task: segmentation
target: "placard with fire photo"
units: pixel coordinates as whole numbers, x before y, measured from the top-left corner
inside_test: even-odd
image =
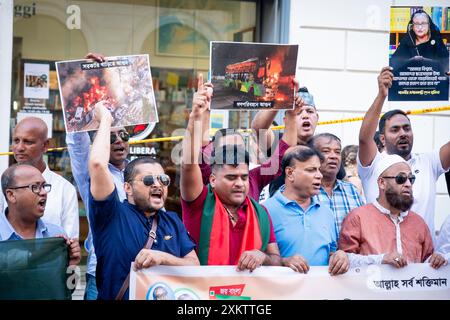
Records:
[[[214,86],[214,93],[211,104],[211,109],[236,110],[281,109],[293,109],[294,101],[294,89],[293,80],[296,72],[298,49],[298,45],[289,45],[212,41],[211,46],[211,80]]]
[[[81,60],[61,61],[56,63],[58,79],[65,124],[66,132],[75,132],[97,130],[99,123],[95,116],[94,110],[97,102],[105,101],[113,117],[112,127],[119,127],[158,122],[158,118],[148,54],[138,55],[106,57],[105,61],[100,63],[92,60]]]

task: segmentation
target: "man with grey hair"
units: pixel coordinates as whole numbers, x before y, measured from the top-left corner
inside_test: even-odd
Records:
[[[342,163],[341,148],[341,140],[336,136],[330,133],[322,133],[312,137],[309,144],[313,148],[322,154],[324,160],[321,164],[320,171],[323,176],[321,182],[320,190],[317,196],[321,204],[326,205],[333,211],[336,228],[339,235],[342,222],[349,212],[353,209],[362,206],[364,202],[357,189],[354,185],[350,183],[337,178]]]

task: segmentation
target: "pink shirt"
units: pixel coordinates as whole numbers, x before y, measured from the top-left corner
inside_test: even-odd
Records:
[[[182,213],[183,221],[186,227],[186,228],[196,244],[198,245],[200,236],[201,222],[204,204],[207,194],[207,186],[204,186],[202,192],[197,199],[191,202],[187,202],[182,199],[181,201],[182,207]],[[245,213],[245,207],[241,206],[238,211],[238,220],[234,227],[230,220],[230,240],[229,247],[230,265],[232,265],[232,261],[236,260],[240,249],[247,217]],[[276,240],[270,215],[269,214],[270,230],[269,243],[275,243]]]
[[[385,254],[391,253],[397,251],[397,232],[395,224],[388,215],[382,212],[372,204],[369,204],[352,210],[344,220],[342,226],[339,239],[338,248],[346,252],[364,255]],[[400,238],[399,247],[401,244],[402,254],[410,263],[423,263],[433,252],[433,245],[429,229],[424,220],[416,213],[410,211],[402,217],[403,220],[399,223],[400,233]]]

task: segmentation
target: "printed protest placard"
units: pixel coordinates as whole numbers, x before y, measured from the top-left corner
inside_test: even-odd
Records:
[[[94,112],[95,104],[100,101],[106,101],[113,118],[112,128],[158,122],[158,118],[148,55],[132,55],[126,56],[107,57],[105,61],[101,63],[90,60],[77,60],[56,62],[56,65],[61,96],[66,132],[72,132],[96,130],[99,124]]]
[[[449,9],[442,7],[424,7],[420,6],[408,7],[391,7],[390,54],[389,64],[393,69],[394,78],[392,86],[389,91],[388,101],[447,101],[449,97],[449,78],[446,74],[449,70],[449,52],[450,44]]]
[[[49,64],[31,63],[24,63],[24,98],[43,99],[49,99],[49,71],[50,67]]]
[[[289,45],[212,41],[211,46],[211,80],[214,86],[214,93],[211,104],[211,109],[238,110],[281,109],[293,109],[294,99],[294,89],[293,82],[297,65],[298,45]]]

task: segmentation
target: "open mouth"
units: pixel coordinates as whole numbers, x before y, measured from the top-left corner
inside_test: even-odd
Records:
[[[313,187],[315,190],[319,190],[321,185],[321,183],[313,183]]]
[[[304,121],[306,122],[303,122],[301,126],[303,128],[301,129],[307,130],[311,129],[312,125],[309,121]]]
[[[114,151],[112,152],[123,153],[125,152],[125,148],[123,147],[118,147],[111,149]]]
[[[40,211],[44,211],[45,209],[46,203],[46,199],[43,199],[38,202],[38,206]]]
[[[157,201],[162,200],[163,196],[163,192],[161,191],[153,191],[150,195],[151,199],[157,200],[159,200]]]

